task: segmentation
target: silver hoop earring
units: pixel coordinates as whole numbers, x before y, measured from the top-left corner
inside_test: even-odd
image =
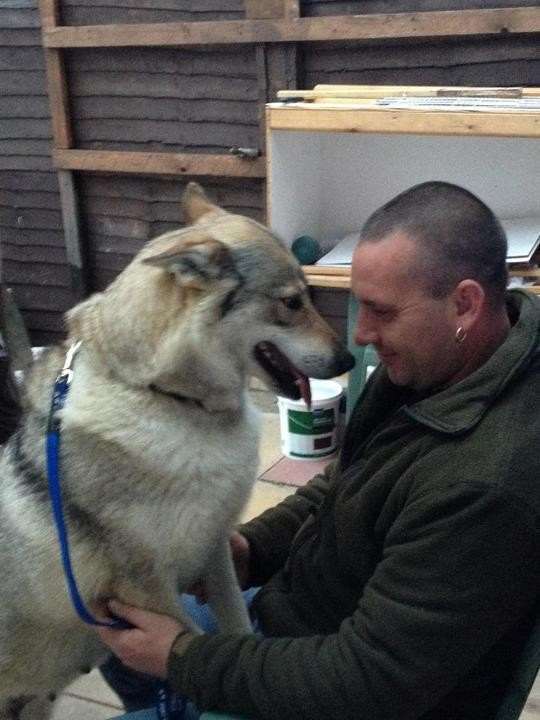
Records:
[[[467,333],[462,326],[459,326],[456,331],[455,336],[456,342],[460,344],[463,343],[466,338],[467,334]]]

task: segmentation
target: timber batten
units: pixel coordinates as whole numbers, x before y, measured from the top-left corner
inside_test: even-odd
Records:
[[[326,16],[322,18],[295,18],[290,16],[285,19],[179,23],[164,23],[133,25],[108,25],[52,28],[44,31],[43,37],[44,45],[51,48],[145,46],[167,46],[250,43],[311,42],[349,40],[372,40],[447,37],[540,32],[540,9],[532,7],[518,8],[501,8],[478,10],[454,10],[341,16]]]

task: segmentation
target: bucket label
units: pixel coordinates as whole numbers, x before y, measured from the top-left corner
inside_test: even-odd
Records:
[[[335,426],[334,408],[328,408],[326,409],[315,409],[309,412],[294,410],[290,409],[288,412],[288,429],[290,433],[301,435],[319,435],[332,433]]]

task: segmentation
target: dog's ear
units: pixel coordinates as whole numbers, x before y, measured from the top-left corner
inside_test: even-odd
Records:
[[[210,201],[203,189],[197,182],[189,182],[185,190],[181,199],[184,221],[187,224],[192,224],[210,213],[219,214],[223,214],[226,212]]]
[[[176,275],[181,285],[203,289],[208,284],[218,280],[231,279],[238,281],[240,277],[236,268],[232,254],[227,246],[217,240],[208,237],[193,239],[173,249],[160,254],[144,258],[142,262],[165,270]]]
[[[92,336],[95,325],[94,319],[96,315],[98,306],[103,296],[103,293],[95,293],[72,308],[65,314],[65,320],[67,327],[69,337],[88,340]]]

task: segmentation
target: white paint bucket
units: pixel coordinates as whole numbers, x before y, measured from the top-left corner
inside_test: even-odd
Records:
[[[319,458],[331,455],[337,450],[340,437],[340,406],[343,395],[343,388],[337,381],[328,380],[310,379],[312,403],[310,410],[303,400],[292,400],[278,395],[278,405],[280,418],[281,448],[284,455],[291,458],[300,459],[308,459]]]

